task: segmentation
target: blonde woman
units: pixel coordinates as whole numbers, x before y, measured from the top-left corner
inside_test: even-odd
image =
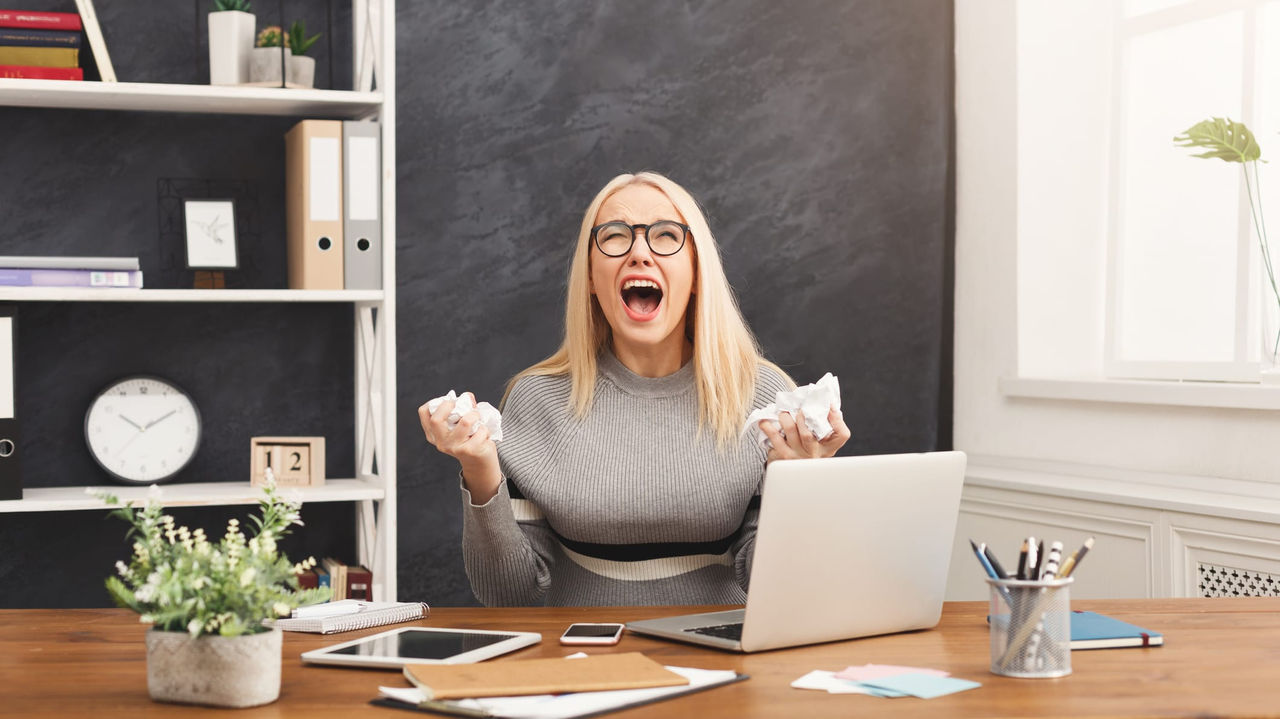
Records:
[[[686,190],[659,174],[641,173],[616,176],[596,195],[584,216],[569,276],[564,340],[558,352],[518,374],[509,385],[502,410],[504,440],[496,445],[473,411],[449,429],[446,420],[454,404],[446,401],[432,414],[424,404],[418,411],[427,441],[462,465],[463,555],[474,593],[485,605],[743,604],[755,538],[760,486],[767,460],[832,456],[850,436],[838,410],[827,417],[836,431],[819,442],[798,417],[760,423],[773,444],[768,453],[740,429],[749,411],[771,402],[777,392],[795,386],[785,373],[764,358],[739,312],[704,215]]]

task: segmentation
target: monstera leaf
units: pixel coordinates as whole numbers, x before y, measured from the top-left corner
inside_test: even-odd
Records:
[[[1260,148],[1250,130],[1242,123],[1233,121],[1228,118],[1213,118],[1197,123],[1173,140],[1181,147],[1204,148],[1205,152],[1193,156],[1201,158],[1216,158],[1227,162],[1242,163],[1260,160]]]

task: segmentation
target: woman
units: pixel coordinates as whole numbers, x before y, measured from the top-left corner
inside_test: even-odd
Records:
[[[836,409],[827,418],[836,430],[819,442],[797,416],[760,424],[773,445],[766,455],[754,439],[739,432],[747,414],[795,385],[778,367],[763,359],[738,310],[705,218],[694,199],[676,183],[652,172],[614,177],[595,197],[584,216],[569,276],[565,338],[557,353],[518,374],[509,385],[503,408],[503,442],[495,445],[473,411],[449,428],[446,420],[454,404],[446,401],[431,414],[425,404],[418,409],[426,440],[461,463],[464,522],[462,551],[475,596],[487,605],[743,604],[755,538],[760,485],[766,460],[833,455],[850,434]]]

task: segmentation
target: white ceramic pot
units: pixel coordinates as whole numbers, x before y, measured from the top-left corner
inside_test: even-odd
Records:
[[[237,708],[255,706],[271,703],[279,697],[281,682],[282,652],[282,632],[278,628],[267,632],[233,637],[210,635],[192,639],[188,633],[152,630],[146,633],[148,690],[152,699],[158,701]]]
[[[231,85],[249,82],[249,57],[253,48],[256,17],[252,14],[241,11],[218,11],[208,15],[210,85]]]
[[[295,56],[290,57],[288,64],[288,82],[293,83],[305,88],[310,88],[314,86],[315,63],[315,59],[307,56]]]
[[[287,48],[273,47],[259,47],[252,49],[250,59],[250,83],[269,82],[277,84],[281,84],[281,52],[285,53],[286,63],[292,55],[291,50]]]

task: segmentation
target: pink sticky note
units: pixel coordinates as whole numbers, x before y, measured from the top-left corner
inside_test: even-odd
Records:
[[[835,678],[859,681],[865,681],[907,674],[923,674],[936,677],[948,677],[949,673],[941,670],[890,665],[868,664],[860,667],[850,666],[834,675]]]

